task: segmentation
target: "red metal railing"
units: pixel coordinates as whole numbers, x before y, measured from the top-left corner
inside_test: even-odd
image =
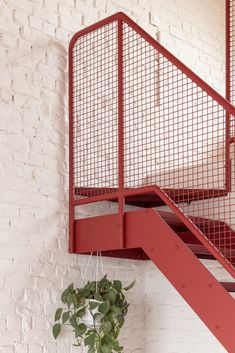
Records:
[[[235,49],[235,38],[234,34],[235,26],[235,4],[234,0],[226,0],[226,99],[231,102],[231,104],[235,105],[235,73],[234,69]]]
[[[234,107],[124,14],[118,13],[75,34],[71,42],[69,52],[69,72],[70,84],[69,88],[70,106],[70,251],[74,250],[74,206],[105,200],[119,200],[120,249],[124,246],[123,221],[125,200],[130,196],[153,193],[177,215],[212,253],[231,272],[235,271],[230,266],[235,264],[235,237],[233,231],[235,220],[233,213],[235,209],[233,138],[231,138],[231,122],[235,114]]]

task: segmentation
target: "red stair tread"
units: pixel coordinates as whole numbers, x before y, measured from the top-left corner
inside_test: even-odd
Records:
[[[221,284],[227,291],[233,293],[231,292],[235,292],[235,282],[220,282]]]
[[[230,231],[230,228],[225,222],[217,220],[208,219],[200,217],[190,216],[189,218],[199,227],[197,228],[201,228],[203,227],[208,230],[212,230],[214,229],[222,231],[222,230],[226,231]],[[157,211],[166,222],[172,226],[185,227],[183,223],[178,218],[175,213],[158,209],[157,210]]]
[[[216,220],[202,218],[200,217],[195,217],[191,216],[190,218],[193,223],[199,228],[208,239],[212,241],[215,246],[218,245],[222,250],[224,244],[224,253],[226,252],[227,246],[231,256],[231,247],[235,250],[235,233],[231,229],[225,222]],[[167,224],[171,226],[182,239],[187,243],[197,243],[198,241],[191,232],[188,231],[186,226],[178,219],[176,215],[172,212],[163,211],[158,209],[157,211],[161,217],[165,220]],[[229,240],[227,245],[226,242],[227,240]]]
[[[163,189],[167,194],[175,203],[186,202],[190,202],[198,200],[221,197],[227,195],[227,191],[220,189]],[[154,207],[159,206],[164,204],[160,197],[153,192],[149,192],[149,193],[131,196],[126,197],[126,204],[142,207]],[[85,197],[92,197],[116,192],[119,190],[116,188],[105,188],[75,187],[75,195]],[[117,199],[113,199],[112,201],[117,202]]]

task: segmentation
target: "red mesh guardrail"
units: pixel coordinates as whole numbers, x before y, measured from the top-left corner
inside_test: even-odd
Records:
[[[228,263],[235,264],[235,213],[234,164],[234,143],[231,128],[235,110],[229,103],[125,15],[120,13],[77,33],[71,41],[70,50],[70,199],[71,209],[76,205],[103,200],[119,199],[119,212],[121,217],[123,213],[123,202],[127,196],[148,193],[152,186],[157,186],[181,212],[183,216],[197,225],[197,229],[224,259]]]

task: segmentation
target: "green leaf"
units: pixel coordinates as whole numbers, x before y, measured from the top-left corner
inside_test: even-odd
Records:
[[[89,298],[90,294],[91,296],[91,291],[85,288],[84,288],[80,290],[79,291],[79,296],[83,297],[84,298]]]
[[[101,317],[101,314],[99,313],[95,313],[93,316],[94,321],[97,321],[95,320]]]
[[[62,316],[62,320],[63,324],[68,321],[70,315],[70,311],[66,311],[68,312],[64,312]]]
[[[103,300],[102,296],[98,293],[95,293],[94,295],[94,299],[98,301],[103,301]]]
[[[76,308],[80,307],[79,306],[78,300],[76,294],[72,294],[71,298],[72,302],[72,303],[75,307]]]
[[[121,328],[123,326],[125,321],[123,317],[119,317],[118,320],[119,324],[119,328]]]
[[[70,292],[67,288],[62,294],[61,296],[61,300],[65,305],[67,302],[67,297]]]
[[[107,288],[107,286],[108,286],[110,282],[107,278],[107,275],[106,275],[100,280],[99,285],[99,287],[102,288]]]
[[[67,305],[70,307],[73,302],[73,294],[72,293],[68,293],[67,298]]]
[[[84,335],[84,334],[86,331],[87,330],[87,326],[85,324],[81,323],[82,324],[79,324],[75,330],[75,336],[76,338],[80,336]]]
[[[120,280],[114,280],[113,285],[114,283],[114,288],[119,292],[121,292],[122,288],[122,284]]]
[[[61,316],[63,309],[62,308],[58,308],[56,311],[55,316],[55,321],[58,321],[61,317]]]
[[[85,289],[90,291],[93,292],[96,290],[96,282],[94,281],[92,282],[88,282],[84,288]]]
[[[72,282],[68,287],[69,292],[70,291],[74,289],[74,284]]]
[[[86,307],[84,307],[82,308],[76,312],[76,316],[81,318],[85,315],[86,311]]]
[[[95,351],[93,347],[91,347],[89,348],[87,353],[95,353]]]
[[[117,338],[119,335],[120,331],[120,327],[116,327],[114,331],[114,338]]]
[[[91,301],[89,304],[89,309],[92,310],[96,309],[100,304],[100,302],[96,301]]]
[[[128,290],[132,289],[135,285],[136,281],[134,280],[131,284],[124,288],[124,290],[128,291]]]
[[[87,347],[88,346],[93,347],[95,343],[96,334],[94,333],[91,334],[85,338],[84,343]]]
[[[111,330],[112,329],[112,325],[110,321],[104,321],[106,322],[102,322],[100,329],[101,330],[105,333],[103,334],[108,334]]]
[[[98,311],[104,315],[106,315],[108,312],[110,308],[110,302],[106,300],[106,301],[100,304],[98,310]]]
[[[69,323],[70,321],[71,326],[76,329],[78,325],[77,324],[77,320],[76,313],[74,313],[71,317]]]
[[[105,274],[100,281],[100,283],[106,282],[107,280],[107,274]]]
[[[61,324],[58,324],[58,323],[54,325],[52,329],[53,335],[55,339],[57,338],[61,331]]]
[[[111,307],[111,311],[117,315],[121,314],[121,309],[115,305],[112,305]]]
[[[125,302],[121,309],[122,309],[122,312],[125,316],[126,314],[127,313],[129,304]]]
[[[107,345],[103,345],[101,348],[102,353],[112,353],[112,352],[111,348]]]
[[[115,290],[111,288],[111,290],[110,288],[107,294],[109,301],[113,304],[114,304],[117,298],[117,294]]]
[[[116,339],[110,335],[107,336],[107,341],[115,351],[119,351],[120,349],[120,347],[117,339]]]

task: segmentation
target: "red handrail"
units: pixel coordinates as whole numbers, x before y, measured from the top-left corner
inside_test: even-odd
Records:
[[[69,49],[70,57],[71,55],[73,46],[79,38],[108,24],[112,22],[120,20],[127,24],[131,27],[140,35],[152,46],[160,52],[164,56],[176,66],[186,75],[194,82],[204,90],[209,95],[227,110],[230,114],[235,116],[235,107],[227,100],[215,90],[189,68],[181,61],[171,53],[136,23],[126,15],[122,12],[119,12],[102,20],[76,33],[72,38],[70,42]]]

